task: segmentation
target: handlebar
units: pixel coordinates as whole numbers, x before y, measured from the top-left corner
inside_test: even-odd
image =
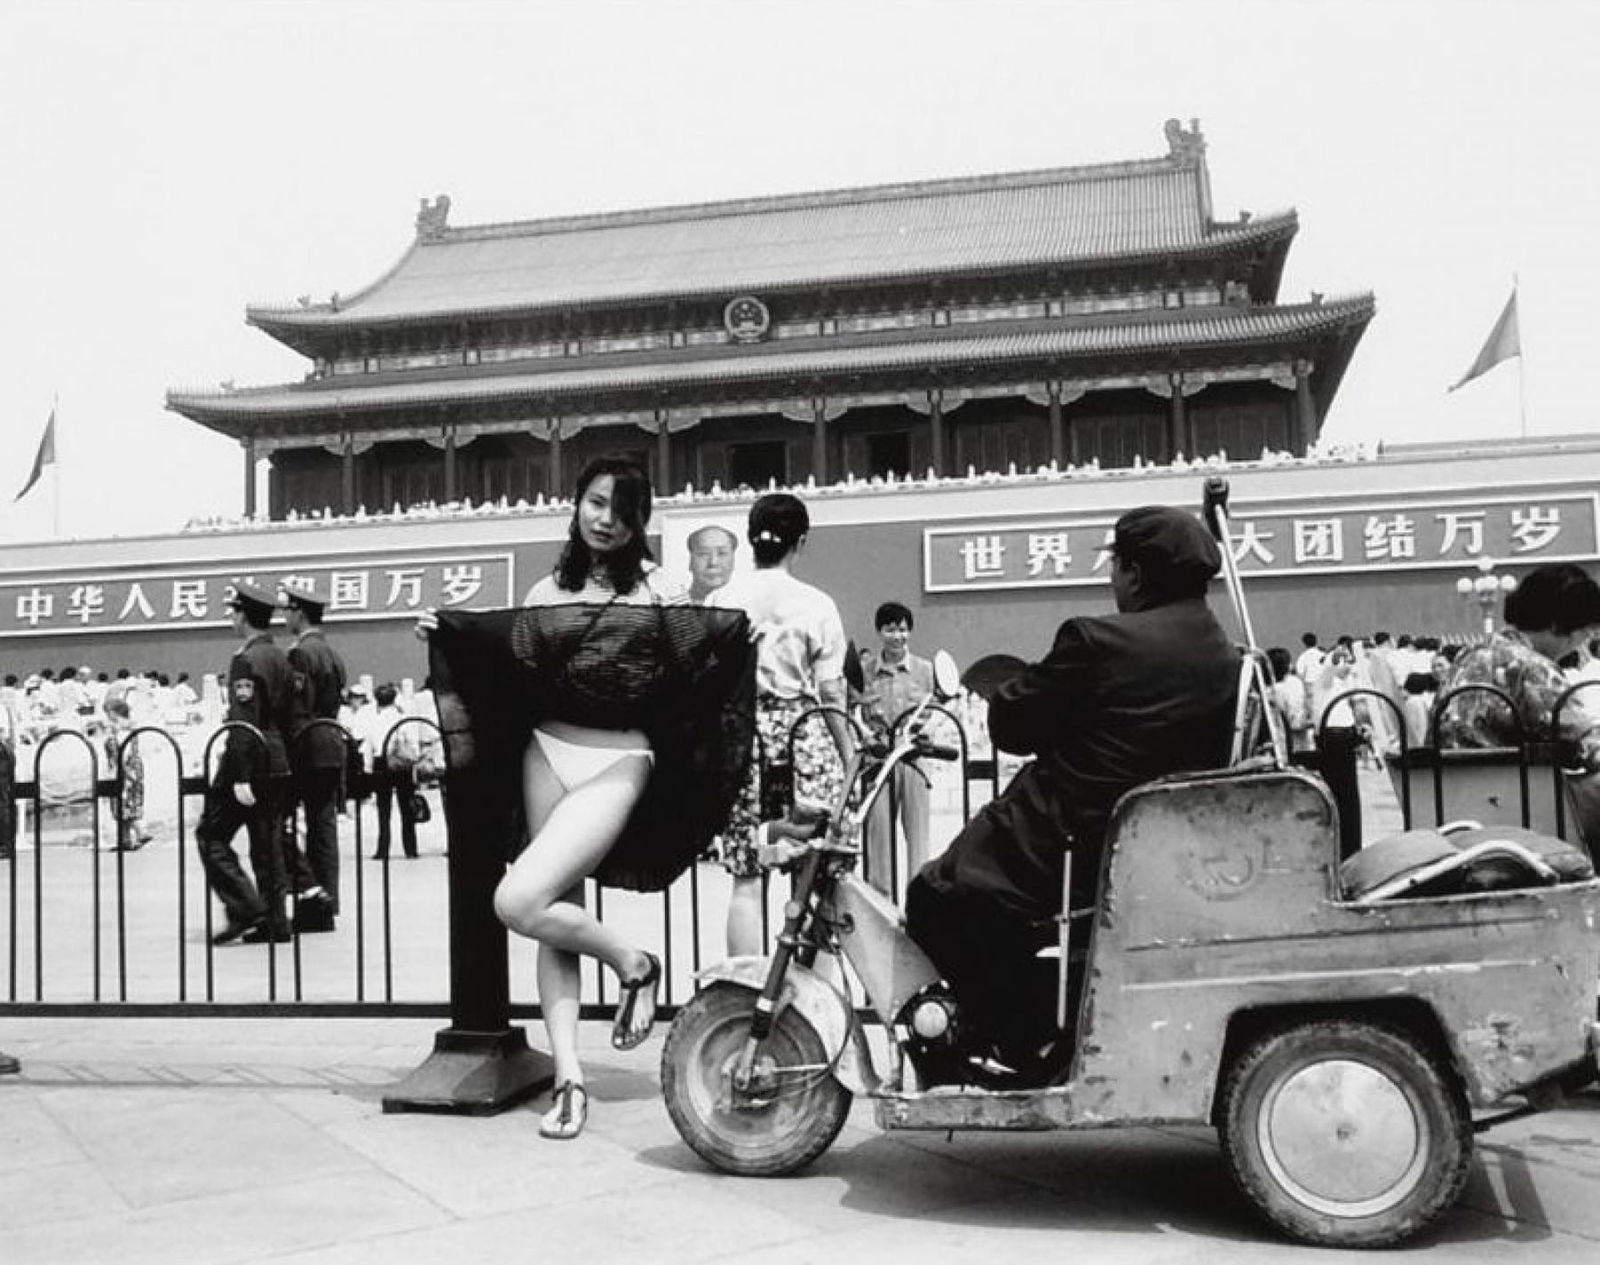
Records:
[[[918,747],[917,755],[931,759],[945,761],[957,761],[960,757],[959,750],[950,745],[930,743],[926,745]]]
[[[1219,476],[1212,476],[1206,480],[1203,491],[1203,520],[1213,536],[1220,541],[1223,539],[1223,520],[1226,516],[1229,496],[1229,486],[1227,480]]]

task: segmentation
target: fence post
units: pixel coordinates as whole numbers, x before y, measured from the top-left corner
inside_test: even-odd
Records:
[[[467,807],[484,794],[482,762],[474,761],[463,767],[449,767],[440,782],[449,844],[447,853],[451,1024],[436,1033],[432,1054],[381,1098],[385,1113],[413,1111],[471,1115],[489,1115],[506,1109],[554,1084],[553,1065],[548,1055],[528,1047],[525,1030],[510,1024],[510,992],[506,929],[493,912],[493,894],[506,869],[502,853],[473,832]],[[414,717],[399,723],[429,723]]]

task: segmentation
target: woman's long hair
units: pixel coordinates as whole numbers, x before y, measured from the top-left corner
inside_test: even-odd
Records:
[[[598,573],[617,593],[630,594],[642,579],[644,561],[653,559],[646,533],[652,506],[652,489],[647,475],[637,463],[623,457],[600,457],[588,463],[578,475],[573,515],[565,545],[553,573],[559,588],[573,593],[582,589],[592,574]],[[613,477],[613,513],[630,532],[627,541],[607,553],[596,555],[583,540],[578,525],[579,507],[592,482],[605,474]]]

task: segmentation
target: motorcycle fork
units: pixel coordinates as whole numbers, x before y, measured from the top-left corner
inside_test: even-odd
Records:
[[[810,852],[802,863],[793,892],[785,907],[785,917],[763,988],[756,999],[748,1037],[732,1072],[733,1087],[740,1092],[750,1091],[761,1046],[773,1030],[779,1001],[790,964],[797,958],[813,958],[818,948],[804,933],[807,921],[812,915],[812,897],[823,873],[824,859],[819,852]]]

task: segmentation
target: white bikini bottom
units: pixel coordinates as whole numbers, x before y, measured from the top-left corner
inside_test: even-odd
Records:
[[[643,755],[653,766],[654,756],[649,747],[618,748],[589,746],[558,738],[541,729],[534,728],[533,736],[555,776],[565,789],[569,790],[600,775],[625,758]]]

